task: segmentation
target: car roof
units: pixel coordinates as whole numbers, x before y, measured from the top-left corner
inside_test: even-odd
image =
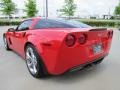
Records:
[[[33,18],[28,18],[23,20],[35,19],[33,20],[40,19],[45,19],[58,20],[63,20],[65,18],[53,18],[47,17],[49,18],[43,17],[31,17]]]

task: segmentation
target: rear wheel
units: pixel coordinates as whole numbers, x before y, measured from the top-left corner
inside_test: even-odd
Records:
[[[39,55],[36,50],[34,46],[29,44],[29,46],[28,44],[25,51],[26,55],[26,63],[29,71],[32,76],[36,78],[40,78],[46,76],[46,75],[43,68],[44,68]]]
[[[7,40],[5,36],[6,35],[3,36],[4,46],[6,50],[11,50],[9,47]]]

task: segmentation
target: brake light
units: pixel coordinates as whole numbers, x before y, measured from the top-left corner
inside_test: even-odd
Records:
[[[74,35],[68,35],[66,38],[66,44],[69,48],[70,47],[74,45],[76,40]]]
[[[79,38],[79,43],[81,44],[85,44],[87,40],[87,35],[85,34],[81,34]]]

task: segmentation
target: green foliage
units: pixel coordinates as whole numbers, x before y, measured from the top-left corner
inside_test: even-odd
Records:
[[[111,19],[114,20],[115,18],[115,16],[111,16],[110,20]]]
[[[10,18],[12,14],[14,14],[17,10],[16,6],[14,2],[11,1],[13,0],[0,0],[1,2],[2,4],[3,2],[3,5],[0,10],[3,14],[8,15]]]
[[[120,21],[118,20],[108,20],[110,21],[104,20],[77,20],[87,24],[91,26],[100,27],[116,27],[114,28],[120,27]],[[11,25],[19,25],[21,21],[22,20],[14,20],[10,21],[6,20],[0,20],[0,26]]]
[[[111,20],[113,19],[109,20],[104,20],[90,19],[81,19],[77,21],[80,21],[87,24],[91,26],[100,27],[113,27],[117,28],[120,27],[120,21],[118,20]]]
[[[0,21],[0,26],[4,26],[13,25],[19,25],[21,23],[18,21]]]
[[[120,15],[120,4],[119,2],[118,6],[115,7],[115,12],[114,10],[115,15]]]
[[[28,17],[34,17],[37,13],[38,12],[36,6],[36,1],[34,0],[27,0],[26,5],[25,3],[25,7],[26,7],[24,11],[26,12]]]
[[[62,14],[68,16],[70,20],[71,15],[72,16],[74,16],[74,13],[76,9],[76,4],[74,4],[74,0],[65,0],[65,4],[61,10],[60,8],[60,12],[62,12]]]
[[[82,21],[82,22],[87,24],[91,26],[104,27],[115,27],[116,26],[116,22],[112,21]]]

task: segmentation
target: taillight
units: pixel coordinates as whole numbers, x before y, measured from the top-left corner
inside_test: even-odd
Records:
[[[108,34],[108,38],[112,38],[113,35],[113,31],[109,31]]]
[[[81,34],[79,38],[79,43],[81,44],[85,44],[87,40],[87,35],[85,34]]]
[[[70,47],[74,45],[76,40],[74,35],[68,35],[66,38],[66,45]]]

